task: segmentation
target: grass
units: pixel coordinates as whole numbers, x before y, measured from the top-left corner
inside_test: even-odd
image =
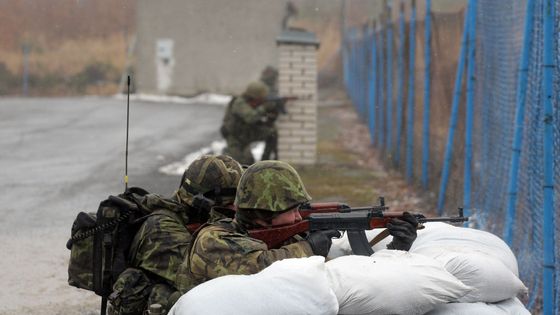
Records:
[[[35,95],[94,94],[113,94],[117,92],[118,81],[126,62],[126,44],[123,36],[118,34],[104,38],[95,38],[65,41],[53,47],[38,42],[33,46],[29,55],[29,74],[30,94]],[[21,51],[0,50],[0,63],[4,69],[3,76],[0,81],[15,81],[15,89],[3,91],[7,94],[19,93],[23,69],[23,55]]]
[[[420,197],[415,192],[398,173],[385,171],[384,167],[376,162],[376,153],[369,145],[369,139],[365,127],[358,119],[350,106],[342,107],[319,107],[318,146],[318,162],[312,166],[297,166],[298,171],[309,193],[315,201],[335,201],[344,202],[352,206],[364,206],[377,204],[380,196],[385,197],[388,205],[395,211],[402,210],[422,209],[424,213],[433,213],[429,208],[426,196]],[[348,138],[353,138],[356,142],[349,142]]]

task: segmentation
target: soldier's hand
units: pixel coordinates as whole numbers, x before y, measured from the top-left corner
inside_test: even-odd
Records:
[[[393,237],[393,241],[386,246],[390,249],[403,250],[408,251],[411,247],[413,243],[417,236],[417,230],[418,222],[416,218],[408,212],[404,212],[402,219],[392,219],[391,222],[387,224],[387,228],[389,232]]]
[[[332,244],[332,238],[337,238],[341,236],[340,232],[336,230],[324,230],[320,231],[311,232],[307,238],[307,240],[311,247],[314,254],[326,257],[329,251]]]

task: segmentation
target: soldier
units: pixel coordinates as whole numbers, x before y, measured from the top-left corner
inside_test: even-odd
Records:
[[[251,152],[251,143],[256,141],[265,140],[265,147],[271,148],[275,146],[277,141],[277,132],[274,122],[275,118],[270,116],[275,109],[276,105],[271,102],[266,102],[266,99],[269,94],[269,88],[261,81],[250,83],[241,97],[234,97],[228,106],[224,117],[222,126],[220,130],[227,143],[227,147],[224,152],[243,164],[249,165],[255,162]],[[268,156],[263,155],[262,159],[268,159]]]
[[[260,81],[267,85],[269,89],[269,95],[274,97],[278,95],[278,88],[277,84],[278,78],[278,70],[273,67],[269,65],[261,72]]]
[[[121,274],[115,283],[113,293],[110,297],[111,305],[111,314],[142,314],[149,305],[159,303],[167,311],[181,295],[177,291],[176,276],[179,266],[183,261],[192,238],[185,225],[192,223],[204,223],[210,218],[216,220],[226,216],[222,213],[213,211],[210,214],[210,207],[214,206],[231,207],[242,171],[240,164],[229,156],[221,155],[217,156],[205,155],[192,162],[184,173],[180,187],[169,200],[150,193],[143,201],[156,210],[142,224],[131,243],[129,262],[131,267]]]
[[[249,237],[247,230],[254,228],[271,227],[295,223],[302,220],[299,211],[299,206],[311,200],[298,174],[293,167],[283,161],[260,161],[247,168],[242,176],[238,186],[235,202],[237,209],[235,219],[223,219],[200,230],[195,237],[185,261],[180,267],[177,279],[180,291],[184,293],[201,283],[227,274],[254,274],[264,269],[276,261],[287,258],[297,258],[315,255],[327,256],[332,244],[331,238],[340,236],[340,232],[332,230],[311,232],[305,239],[300,237],[294,238],[277,249],[269,249],[263,241]],[[417,220],[410,215],[403,220],[394,219],[388,228],[395,238],[389,247],[393,249],[408,250],[416,237]]]
[[[280,114],[286,114],[285,104],[287,100],[278,99],[278,70],[275,68],[269,65],[261,72],[260,81],[264,83],[269,89],[268,99],[272,100],[277,98],[274,105],[276,106],[269,105],[267,114],[268,118],[268,125],[269,125],[274,127],[277,119]],[[276,128],[274,128],[274,133],[266,143],[261,160],[278,159],[278,132]]]

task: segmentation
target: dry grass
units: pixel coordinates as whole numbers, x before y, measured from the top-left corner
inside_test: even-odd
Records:
[[[44,75],[50,73],[57,73],[66,76],[71,76],[81,71],[88,65],[97,62],[109,64],[120,71],[124,68],[126,57],[126,43],[122,35],[114,35],[106,38],[95,38],[79,40],[68,40],[53,48],[41,47],[34,47],[31,52],[29,57],[30,73],[38,75]],[[18,75],[22,73],[23,56],[21,51],[8,51],[0,50],[0,58],[11,72]]]
[[[378,196],[384,196],[388,205],[394,210],[415,210],[430,214],[435,212],[430,210],[431,200],[427,195],[421,195],[408,185],[404,179],[396,172],[387,172],[377,159],[377,153],[369,144],[369,137],[365,125],[360,122],[353,108],[349,106],[319,108],[319,117],[318,163],[313,166],[299,167],[298,170],[311,196],[317,201],[336,201],[345,202],[352,206],[361,206],[377,204]]]

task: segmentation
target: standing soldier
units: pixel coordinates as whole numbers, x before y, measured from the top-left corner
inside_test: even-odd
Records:
[[[274,102],[265,102],[269,94],[269,89],[263,82],[257,81],[249,84],[242,96],[233,98],[226,110],[221,129],[221,133],[227,143],[227,147],[224,152],[243,164],[249,165],[254,163],[254,159],[251,152],[251,143],[257,141],[265,141],[265,148],[271,148],[276,146],[277,140],[277,132],[274,122],[275,118],[271,116],[276,106]],[[268,159],[270,153],[266,154],[267,150],[265,149],[262,159]]]
[[[180,187],[169,200],[154,194],[147,194],[142,201],[148,208],[156,209],[142,224],[132,241],[129,253],[129,267],[118,278],[113,287],[114,291],[109,298],[111,303],[110,314],[117,315],[141,315],[151,304],[163,305],[164,315],[181,295],[177,292],[176,276],[178,268],[185,258],[187,249],[192,239],[186,225],[193,223],[205,223],[210,217],[210,207],[215,206],[227,207],[233,204],[236,188],[242,172],[240,164],[229,156],[222,155],[216,156],[204,155],[191,163],[184,173]],[[219,218],[221,214],[213,212],[212,216]]]
[[[267,98],[274,103],[275,106],[269,106],[269,110],[267,114],[269,118],[268,124],[274,127],[277,119],[280,114],[286,114],[285,104],[286,100],[278,97],[278,70],[275,68],[269,65],[262,71],[260,79],[269,89],[269,94]],[[271,140],[266,143],[262,157],[262,160],[278,159],[278,132],[276,128],[274,128],[274,134],[271,138]]]

